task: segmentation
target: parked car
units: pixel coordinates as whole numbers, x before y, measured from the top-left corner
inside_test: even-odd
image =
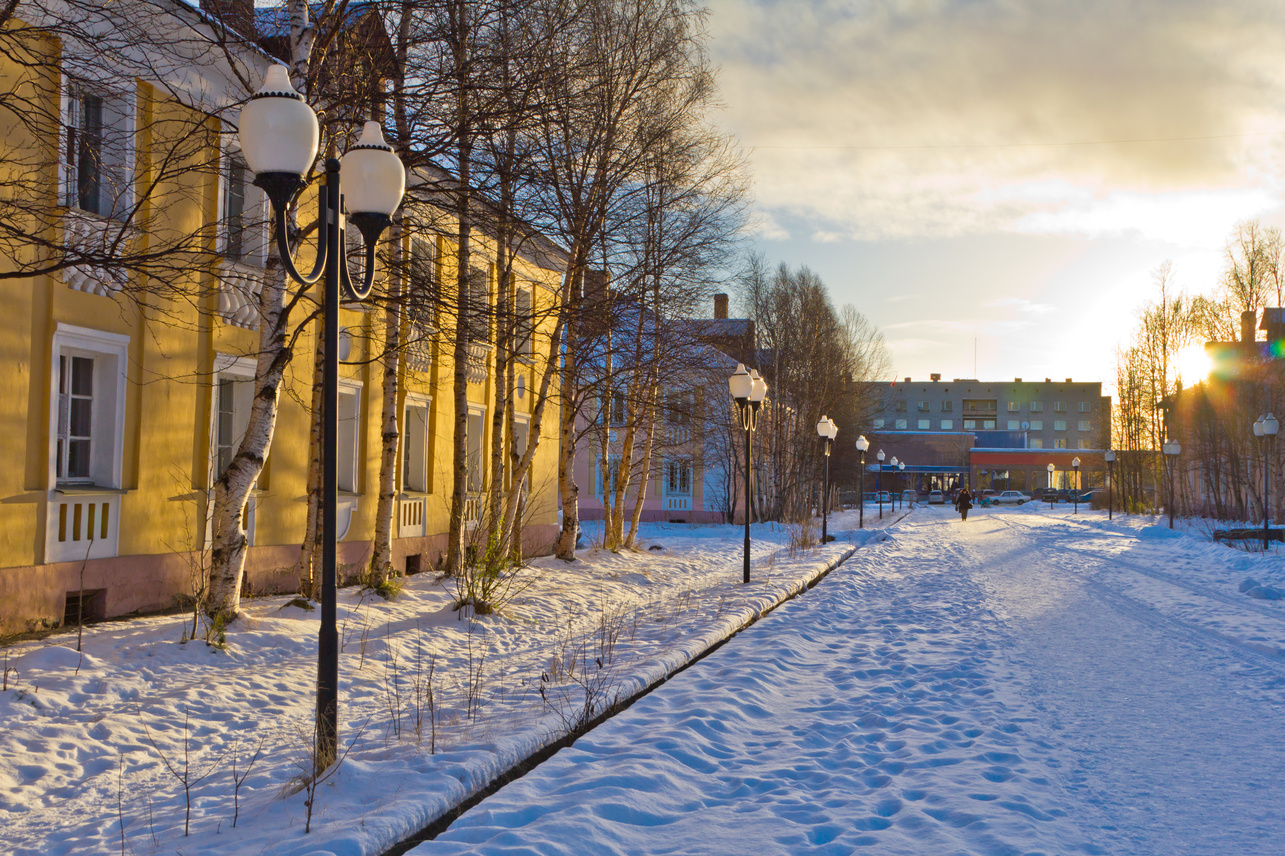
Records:
[[[945,496],[942,490],[930,490],[928,500],[929,504],[945,504]]]
[[[918,496],[916,490],[908,489],[902,492],[902,500],[907,503],[916,502]]]
[[[878,495],[878,501],[880,502],[887,503],[891,502],[890,493],[887,491],[880,491]]]
[[[1006,490],[990,498],[993,503],[1000,504],[1006,504],[1021,505],[1030,498],[1020,491],[1012,490]]]

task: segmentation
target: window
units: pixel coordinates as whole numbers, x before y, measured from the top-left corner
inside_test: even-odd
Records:
[[[483,469],[485,441],[485,409],[471,407],[467,417],[466,430],[467,436],[466,440],[468,477],[468,490],[472,492],[481,491],[484,487]]]
[[[690,496],[692,479],[692,467],[690,459],[674,459],[666,462],[665,473],[665,493],[669,495]]]
[[[1066,412],[1066,403],[1063,401],[1055,401],[1053,408],[1054,412],[1060,412],[1058,413]]]
[[[479,268],[471,267],[467,281],[467,313],[465,319],[465,331],[468,341],[483,342],[489,340],[489,316],[490,312],[489,279],[487,272]]]
[[[50,464],[52,483],[120,487],[123,444],[126,350],[129,337],[59,324],[54,336],[51,373]]]
[[[609,424],[613,427],[620,427],[626,425],[628,414],[626,395],[624,390],[619,390],[614,392],[610,400]]]
[[[997,400],[965,399],[963,402],[963,408],[965,412],[984,413],[993,413],[997,412]]]
[[[905,412],[907,408],[904,400],[895,402],[894,408],[896,412]]]
[[[946,413],[953,411],[953,401],[942,401],[940,407],[940,412]]]
[[[666,420],[669,424],[678,425],[687,425],[691,423],[694,405],[694,394],[689,391],[671,393],[666,396],[666,404],[665,408]]]
[[[976,430],[977,424],[977,420],[973,419],[967,419],[963,420],[963,430]]]
[[[1058,438],[1054,440],[1054,448],[1060,449],[1064,449],[1068,448],[1067,441],[1065,438]]]
[[[993,419],[988,419],[983,421],[983,425],[982,426],[984,430],[995,430],[997,423],[997,421]]]
[[[1044,408],[1043,401],[1032,401],[1029,408],[1031,412],[1042,412]]]
[[[73,90],[67,94],[65,105],[64,176],[65,205],[103,217],[122,218],[131,204],[130,185],[133,127],[133,97],[117,97],[104,91]]]
[[[1035,449],[1039,449],[1043,448],[1043,438],[1030,438],[1029,443],[1029,448]]]
[[[1020,420],[1007,420],[1007,430],[1011,431],[1015,431],[1020,430]]]
[[[872,427],[875,429],[883,429],[885,422],[885,420],[881,418],[876,418],[872,420]]]
[[[1055,420],[1053,424],[1053,430],[1058,431],[1065,431],[1067,428],[1067,424],[1065,420]]]
[[[1087,413],[1091,412],[1091,406],[1089,402],[1079,402],[1078,406],[1079,412],[1083,413]]]
[[[337,487],[340,492],[359,493],[358,475],[359,471],[360,413],[360,386],[341,386],[338,392],[337,431]]]
[[[403,445],[402,488],[404,492],[430,493],[429,482],[429,462],[431,458],[429,451],[429,405],[425,402],[408,400],[404,410],[402,445]]]
[[[920,400],[918,403],[918,412],[929,412],[930,408],[930,402],[925,400]]]
[[[230,260],[262,265],[266,239],[265,199],[262,191],[252,185],[253,177],[240,154],[230,154],[226,157],[222,178],[222,192],[220,218],[222,249],[223,255]]]
[[[432,242],[416,238],[412,241],[410,246],[408,312],[410,319],[426,334],[436,331],[437,305],[441,297],[435,270],[435,256]]]
[[[1008,412],[1013,413],[1020,412],[1020,403],[1015,401],[1011,401],[1007,403],[1007,408]]]
[[[953,420],[948,419],[944,419],[940,421],[940,430],[953,430]]]
[[[528,362],[533,353],[533,344],[534,322],[532,303],[532,291],[528,288],[520,287],[515,290],[514,311],[514,352],[520,358]]]
[[[907,428],[907,419],[897,419],[895,422],[895,428],[899,430],[903,430]]]
[[[1033,420],[1029,423],[1031,431],[1043,431],[1043,424],[1042,420]]]
[[[929,430],[930,426],[931,420],[927,419],[919,419],[917,422],[917,426],[919,430]]]
[[[1091,430],[1091,424],[1089,420],[1078,420],[1078,430],[1082,432],[1086,432]]]
[[[605,472],[606,477],[604,482],[604,472],[603,459],[598,457],[595,468],[595,493],[600,496],[609,491],[615,491],[619,484],[620,472],[620,458],[616,455],[609,455],[606,461]]]

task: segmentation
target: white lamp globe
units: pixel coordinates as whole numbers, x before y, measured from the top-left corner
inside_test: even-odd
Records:
[[[825,438],[829,438],[829,421],[827,416],[822,415],[816,426],[819,437]]]
[[[262,87],[242,108],[239,121],[239,138],[243,155],[250,170],[257,175],[275,172],[303,176],[311,169],[318,151],[319,131],[316,114],[292,86],[285,66],[273,65],[268,70]]]
[[[403,164],[385,141],[379,123],[368,120],[358,141],[340,160],[346,206],[350,212],[371,213],[391,216],[400,204],[405,191],[406,174]]]
[[[744,364],[738,364],[736,370],[729,378],[729,387],[732,397],[737,400],[747,400],[752,390],[753,381]]]
[[[863,453],[869,449],[869,441],[861,434],[855,442],[856,447],[858,451]]]
[[[1266,436],[1274,436],[1278,433],[1279,427],[1279,422],[1270,412],[1263,420],[1263,434]]]

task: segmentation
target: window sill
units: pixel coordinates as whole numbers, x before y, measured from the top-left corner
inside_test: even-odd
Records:
[[[91,484],[61,484],[54,487],[53,492],[62,495],[123,495],[129,492],[127,489],[104,487]]]

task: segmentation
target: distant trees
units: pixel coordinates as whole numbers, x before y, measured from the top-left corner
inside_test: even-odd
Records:
[[[750,257],[741,282],[741,299],[745,314],[754,320],[761,361],[760,370],[769,383],[771,403],[759,425],[759,492],[765,499],[759,513],[772,519],[799,521],[809,516],[817,498],[812,491],[824,452],[814,426],[823,414],[838,422],[842,441],[836,448],[850,444],[875,407],[872,383],[889,374],[890,362],[881,333],[852,306],[836,312],[823,281],[807,267],[792,269],[783,264],[770,271],[760,256]]]
[[[1168,436],[1182,443],[1184,466],[1175,492],[1178,508],[1223,519],[1246,520],[1260,508],[1263,452],[1249,428],[1262,413],[1279,408],[1282,384],[1281,361],[1255,343],[1255,326],[1264,308],[1285,298],[1282,237],[1279,230],[1251,221],[1238,224],[1226,243],[1224,272],[1212,294],[1192,297],[1175,290],[1172,266],[1166,260],[1153,274],[1157,297],[1138,310],[1138,323],[1130,342],[1117,351],[1117,398],[1113,421],[1114,445],[1117,451],[1116,494],[1127,508],[1156,508],[1166,500],[1160,447]],[[1205,342],[1224,342],[1224,365],[1216,366],[1212,379],[1204,369],[1194,376],[1184,376],[1183,356],[1202,349]],[[1279,451],[1270,469],[1279,481]],[[1242,320],[1251,324],[1242,332]]]

